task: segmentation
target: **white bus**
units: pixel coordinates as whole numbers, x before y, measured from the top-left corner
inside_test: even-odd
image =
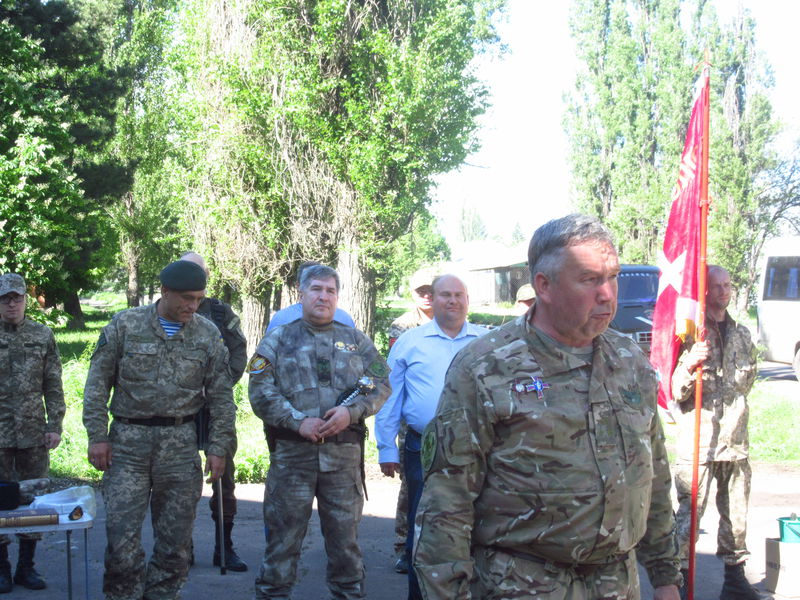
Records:
[[[764,247],[757,309],[758,319],[759,343],[765,347],[765,358],[772,361],[792,364],[796,376],[800,381],[800,237],[787,237],[770,240]]]

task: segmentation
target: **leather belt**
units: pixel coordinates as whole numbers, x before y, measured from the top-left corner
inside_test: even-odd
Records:
[[[159,416],[148,418],[130,418],[114,416],[114,420],[127,425],[158,426],[177,426],[194,421],[196,414],[180,417],[167,417]]]
[[[355,431],[351,429],[346,429],[335,435],[325,438],[318,443],[360,443],[364,436],[363,433]],[[269,433],[273,439],[282,440],[298,441],[312,443],[311,441],[294,431],[283,428],[272,428]]]
[[[518,558],[543,565],[551,565],[556,568],[562,570],[571,570],[579,576],[584,577],[593,575],[598,569],[623,562],[629,557],[629,553],[611,556],[604,563],[567,563],[550,560],[528,553],[514,549],[496,546],[490,546],[494,549],[512,556]]]

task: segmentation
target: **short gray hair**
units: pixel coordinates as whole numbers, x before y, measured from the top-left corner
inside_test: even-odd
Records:
[[[595,217],[574,213],[564,217],[547,222],[536,230],[530,242],[528,252],[528,262],[532,282],[537,272],[541,272],[550,279],[555,280],[562,266],[563,260],[563,251],[566,247],[592,241],[606,243],[613,248],[614,244],[610,231]]]
[[[312,280],[326,280],[332,278],[335,280],[337,293],[340,291],[340,281],[339,276],[336,270],[326,265],[318,264],[304,267],[300,275],[299,289],[303,292],[307,290]]]

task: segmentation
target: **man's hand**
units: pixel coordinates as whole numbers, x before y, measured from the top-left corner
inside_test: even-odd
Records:
[[[47,432],[49,433],[45,433],[45,445],[48,450],[55,449],[60,444],[61,438],[60,434],[51,432]]]
[[[322,419],[315,417],[306,417],[301,423],[298,433],[303,437],[315,443],[321,440],[320,429],[325,423]]]
[[[112,463],[112,450],[110,442],[98,442],[90,445],[88,449],[88,459],[91,465],[101,471],[105,471]]]
[[[677,586],[673,585],[668,585],[655,588],[654,591],[653,600],[680,600],[680,596],[679,591]]]
[[[708,358],[709,354],[709,347],[707,341],[697,341],[692,347],[687,357],[686,367],[691,374],[698,366]]]
[[[397,472],[398,476],[400,472],[400,464],[393,462],[389,462],[385,463],[380,463],[380,467],[382,472],[384,476],[390,477],[394,477]]]
[[[343,406],[336,406],[326,412],[324,416],[324,424],[320,427],[319,432],[320,437],[324,438],[334,436],[348,427],[351,423],[349,410]]]
[[[225,470],[225,457],[211,454],[208,454],[207,456],[204,474],[208,475],[210,472],[210,477],[207,478],[206,483],[214,483],[222,476]]]

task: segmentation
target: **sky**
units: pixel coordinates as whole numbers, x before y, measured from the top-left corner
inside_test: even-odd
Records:
[[[499,57],[477,59],[477,73],[490,89],[492,105],[480,121],[479,137],[482,149],[469,157],[461,169],[439,176],[433,195],[433,212],[438,218],[440,230],[453,247],[456,241],[461,212],[464,206],[479,212],[489,236],[509,241],[516,222],[527,235],[544,222],[571,212],[568,142],[563,126],[565,105],[563,98],[573,87],[577,63],[568,27],[569,3],[544,0],[509,0],[506,15],[497,26],[502,41],[510,51]],[[800,20],[800,0],[714,0],[721,23],[734,19],[741,4],[756,21],[756,46],[772,66],[775,80],[770,96],[776,116],[785,123],[787,130],[780,140],[778,148],[789,149],[793,140],[800,138],[800,111],[796,106],[800,93],[800,72],[794,63],[797,51],[794,45]]]

